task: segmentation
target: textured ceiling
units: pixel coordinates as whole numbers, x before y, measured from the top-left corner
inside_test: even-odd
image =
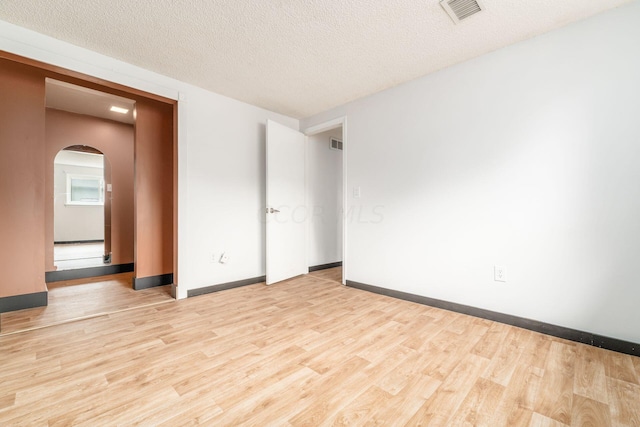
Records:
[[[210,90],[217,93],[298,118],[306,117],[344,103],[422,76],[434,71],[551,30],[630,1],[626,0],[482,0],[486,10],[455,25],[436,0],[132,0],[1,0],[0,19]]]

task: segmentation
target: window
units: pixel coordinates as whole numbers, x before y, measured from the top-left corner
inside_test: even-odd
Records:
[[[104,205],[104,181],[101,177],[97,176],[73,175],[68,173],[67,178],[67,185],[66,192],[67,198],[66,205]]]

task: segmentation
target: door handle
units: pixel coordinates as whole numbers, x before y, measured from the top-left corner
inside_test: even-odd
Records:
[[[280,211],[276,209],[272,208],[267,208],[266,212],[269,213],[279,213]]]

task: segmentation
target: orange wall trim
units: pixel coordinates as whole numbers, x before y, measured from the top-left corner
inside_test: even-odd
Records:
[[[134,200],[133,205],[134,217],[133,230],[120,232],[120,236],[133,235],[134,243],[133,256],[136,278],[173,275],[177,257],[177,226],[175,222],[177,197],[177,162],[176,101],[157,96],[68,70],[0,51],[0,92],[3,98],[0,104],[0,220],[0,267],[4,276],[0,284],[0,298],[34,294],[46,292],[45,271],[53,266],[48,251],[49,235],[53,243],[52,225],[47,218],[48,207],[47,184],[47,152],[45,130],[45,78],[48,77],[129,98],[135,100],[138,113],[134,133]],[[127,251],[119,250],[125,258]]]
[[[111,239],[112,265],[134,263],[134,126],[108,120],[46,108],[46,160],[46,188],[45,193],[46,207],[46,271],[54,271],[53,258],[53,241],[54,231],[53,204],[54,196],[53,192],[54,160],[59,151],[70,145],[71,140],[97,149],[103,153],[105,158],[105,165],[110,165],[110,177],[106,177],[108,168],[104,167],[106,182],[111,183],[114,190],[109,194],[112,198],[110,235]]]
[[[45,87],[44,76],[39,70],[0,59],[0,91],[2,98],[0,106],[0,269],[4,275],[0,283],[0,297],[46,292],[44,276],[45,251],[44,204],[45,170],[44,166],[45,116],[44,102],[45,96]]]
[[[63,80],[71,83],[81,85],[93,89],[106,92],[125,97],[138,99],[140,97],[157,101],[168,104],[173,104],[176,102],[171,99],[102,79],[85,74],[35,60],[4,51],[0,49],[0,60],[5,59],[12,62],[29,66],[33,69],[37,69],[43,71],[49,77]]]
[[[136,260],[135,275],[137,279],[173,273],[174,255],[174,240],[173,229],[174,225],[173,170],[173,106],[148,100],[136,101],[135,146],[135,256]]]

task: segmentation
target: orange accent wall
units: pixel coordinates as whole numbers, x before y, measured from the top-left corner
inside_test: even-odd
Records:
[[[53,160],[59,149],[77,142],[68,141],[73,135],[85,137],[90,134],[94,142],[89,144],[105,153],[114,173],[114,193],[116,188],[115,168],[125,165],[134,187],[130,190],[118,192],[124,200],[118,201],[114,195],[112,215],[116,215],[116,202],[123,212],[133,210],[134,223],[112,219],[112,240],[113,264],[135,262],[136,278],[158,276],[174,272],[176,226],[174,222],[175,214],[176,156],[175,101],[143,97],[138,90],[129,92],[88,76],[83,76],[60,69],[37,68],[29,61],[23,63],[1,58],[5,54],[0,51],[0,270],[4,274],[0,284],[0,298],[46,291],[44,272],[53,270]],[[109,139],[108,134],[117,134],[111,122],[52,110],[45,112],[45,77],[51,77],[136,100],[137,120],[133,132],[134,161],[123,159],[122,154],[108,145],[121,138]]]
[[[53,258],[53,163],[58,152],[69,145],[87,145],[99,149],[105,156],[105,181],[111,183],[113,188],[111,195],[111,237],[112,265],[134,263],[134,126],[108,120],[51,109],[46,109],[46,142],[45,175],[46,189],[45,193],[46,231],[46,271],[54,271]],[[108,172],[106,165],[110,165],[110,179],[106,176]]]
[[[173,105],[150,100],[136,99],[135,145],[135,190],[136,258],[135,273],[136,279],[172,273],[174,265],[174,171],[173,122],[174,118]]]
[[[0,269],[2,276],[0,283],[0,297],[5,297],[46,291],[44,268],[45,261],[44,248],[45,235],[44,228],[44,172],[45,110],[44,106],[45,96],[44,76],[40,71],[23,65],[0,59]]]

